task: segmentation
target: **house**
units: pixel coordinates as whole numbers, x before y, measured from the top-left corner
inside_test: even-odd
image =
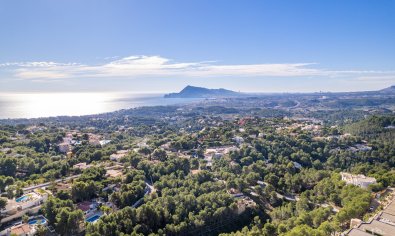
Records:
[[[235,151],[240,150],[237,147],[233,146],[227,146],[223,147],[219,147],[211,148],[206,149],[205,154],[204,152],[205,159],[209,159],[210,157],[214,158],[218,158],[216,159],[223,157],[224,154],[228,154],[232,151]]]
[[[73,140],[73,135],[70,133],[68,133],[63,139],[62,143],[58,144],[59,151],[63,153],[67,153],[70,152],[72,147],[71,146],[74,141]]]
[[[374,219],[370,222],[366,222],[362,223],[349,231],[347,235],[352,236],[372,236],[376,235],[385,236],[392,236],[395,231],[395,225],[377,220]]]
[[[53,187],[56,189],[56,192],[63,191],[71,191],[72,188],[71,184],[67,183],[59,182]]]
[[[257,183],[259,185],[263,187],[267,186],[266,185],[263,181],[258,180]]]
[[[374,184],[376,183],[376,179],[372,177],[367,177],[364,175],[358,174],[360,175],[354,175],[349,173],[341,172],[341,176],[342,180],[346,182],[348,184],[352,184],[358,186],[362,188],[367,188],[370,184]]]
[[[99,143],[101,147],[102,145],[102,147],[106,145],[112,141],[110,140],[100,140]]]
[[[80,163],[73,165],[73,168],[83,170],[87,169],[91,167],[91,165],[87,165],[85,162],[81,162],[83,163]]]
[[[217,149],[206,149],[205,153],[204,156],[205,154],[205,159],[209,159],[209,157],[220,158],[224,155],[222,154],[224,153],[217,151]]]
[[[251,199],[249,197],[243,196],[237,200],[236,204],[237,204],[235,209],[235,213],[239,215],[243,213],[248,208],[252,208],[256,207],[256,203]]]
[[[170,150],[171,149],[171,145],[169,141],[168,143],[162,144],[160,147],[165,150]]]
[[[109,169],[106,172],[106,176],[110,178],[114,178],[123,176],[122,175],[122,171],[121,170]]]
[[[372,150],[372,147],[362,144],[356,144],[354,148],[357,150],[355,151],[366,151],[364,152]]]
[[[125,156],[126,156],[129,151],[130,150],[121,150],[117,151],[117,152],[110,155],[110,160],[114,161],[118,161]]]
[[[91,209],[91,202],[87,201],[85,201],[77,204],[77,208],[81,210],[86,213],[87,212]]]
[[[190,170],[191,174],[194,175],[195,175],[201,172],[201,170],[200,169],[196,169],[194,170]]]
[[[302,168],[302,165],[299,163],[295,161],[294,160],[293,164],[295,168],[300,169]]]
[[[244,139],[242,137],[238,136],[237,136],[232,139],[238,144],[240,144],[244,142]]]
[[[20,236],[31,236],[35,235],[36,231],[36,227],[32,225],[26,224],[28,223],[22,223],[24,224],[15,225],[10,227],[6,229],[1,232],[0,233],[1,236],[17,235]]]
[[[58,144],[59,151],[63,153],[67,153],[71,151],[71,148],[70,143],[66,142],[61,142],[63,143]]]

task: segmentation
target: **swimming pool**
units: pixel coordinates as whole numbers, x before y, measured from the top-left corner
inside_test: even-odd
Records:
[[[29,199],[29,196],[25,195],[23,196],[18,198],[14,201],[19,202],[24,201]]]
[[[46,223],[46,219],[42,216],[40,216],[35,218],[34,218],[28,221],[28,224],[31,225],[41,225]]]
[[[96,221],[97,220],[101,217],[101,216],[97,214],[95,215],[94,215],[90,217],[87,219],[86,218],[86,222],[87,222],[91,223]]]

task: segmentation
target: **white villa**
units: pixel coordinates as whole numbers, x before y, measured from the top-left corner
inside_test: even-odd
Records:
[[[355,175],[348,173],[344,172],[340,172],[342,180],[346,182],[348,184],[352,184],[358,186],[362,188],[367,188],[370,184],[374,184],[376,183],[376,179],[372,177],[367,177],[364,175],[358,174],[360,175]]]

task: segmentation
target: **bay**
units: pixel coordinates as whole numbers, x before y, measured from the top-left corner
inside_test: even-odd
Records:
[[[146,106],[169,105],[191,103],[200,99],[168,98],[163,98],[163,94],[152,94],[104,93],[79,93],[0,93],[0,119],[52,117],[57,116],[75,116],[96,114],[137,107]]]

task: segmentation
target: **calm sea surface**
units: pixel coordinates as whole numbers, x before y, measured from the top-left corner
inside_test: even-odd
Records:
[[[132,94],[110,93],[16,93],[10,94],[0,93],[0,119],[13,118],[27,118],[48,117],[65,115],[69,116],[95,114],[114,111],[118,110],[143,106],[169,105],[176,104],[183,104],[196,101],[199,99],[187,99],[163,98],[163,94]]]

